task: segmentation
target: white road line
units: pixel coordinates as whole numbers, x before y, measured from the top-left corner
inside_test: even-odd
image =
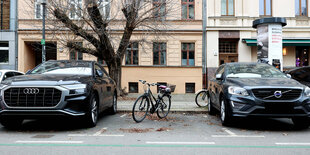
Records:
[[[124,114],[120,116],[122,118],[126,116],[128,114]]]
[[[107,130],[107,127],[105,127],[99,130],[99,131],[92,135],[95,136],[99,136],[99,135]]]
[[[84,142],[82,141],[17,141],[14,143],[34,143],[38,144],[38,143],[53,144],[57,144],[55,143],[60,144],[80,144]]]
[[[231,136],[238,136],[236,134],[229,130],[225,128],[222,128],[223,130]]]
[[[70,134],[67,136],[72,137],[122,137],[125,135],[113,135],[103,134],[95,135],[81,134]]]
[[[217,138],[265,138],[265,136],[261,135],[212,135],[212,137]]]
[[[177,144],[182,145],[180,144],[195,145],[212,145],[216,143],[214,142],[152,142],[148,141],[145,143],[150,144]]]
[[[310,143],[274,143],[277,145],[299,145],[306,146],[310,145]]]

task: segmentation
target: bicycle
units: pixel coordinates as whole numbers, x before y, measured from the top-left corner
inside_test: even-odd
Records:
[[[138,123],[143,121],[148,113],[148,111],[152,114],[156,112],[158,117],[161,119],[166,117],[168,114],[170,110],[171,104],[171,93],[174,92],[175,86],[175,85],[166,86],[157,84],[158,83],[148,83],[144,80],[140,80],[138,81],[145,85],[143,86],[145,93],[137,98],[133,106],[132,113],[132,114],[134,121]],[[159,91],[157,99],[154,96],[150,88],[152,86],[157,86],[159,87]],[[150,102],[152,107],[149,110],[150,104]]]
[[[198,104],[196,105],[200,107],[209,106],[210,101],[209,103],[208,99],[209,100],[208,96],[208,92],[207,89],[204,89],[200,90],[197,94],[196,92],[195,103]]]

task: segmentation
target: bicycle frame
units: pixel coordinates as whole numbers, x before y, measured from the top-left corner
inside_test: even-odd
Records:
[[[150,113],[153,113],[157,110],[159,101],[160,99],[158,96],[157,100],[150,89],[150,84],[146,83],[148,84],[146,84],[148,88],[147,87],[147,92],[143,95],[145,96],[149,99],[152,107],[151,108]],[[155,102],[155,104],[153,103]],[[153,101],[154,99],[154,102]]]

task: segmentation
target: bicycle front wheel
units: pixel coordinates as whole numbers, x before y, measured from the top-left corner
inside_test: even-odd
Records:
[[[143,121],[145,118],[148,112],[149,106],[149,101],[147,97],[145,96],[141,96],[139,97],[138,97],[134,104],[132,111],[132,116],[134,120],[134,121],[138,123]]]
[[[157,114],[159,118],[165,118],[168,114],[170,110],[171,104],[171,100],[170,96],[164,95],[160,101],[158,105],[159,106],[157,112]]]
[[[195,98],[195,103],[200,107],[202,107],[207,106],[208,102],[207,104],[207,91],[202,91],[198,93]]]

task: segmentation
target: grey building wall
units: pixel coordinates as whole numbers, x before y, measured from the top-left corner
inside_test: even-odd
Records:
[[[17,22],[17,0],[11,0],[10,3],[10,29],[8,30],[4,30],[0,31],[0,42],[9,42],[9,62],[7,63],[0,63],[0,69],[10,69],[17,70]],[[4,11],[3,13],[5,13]]]

